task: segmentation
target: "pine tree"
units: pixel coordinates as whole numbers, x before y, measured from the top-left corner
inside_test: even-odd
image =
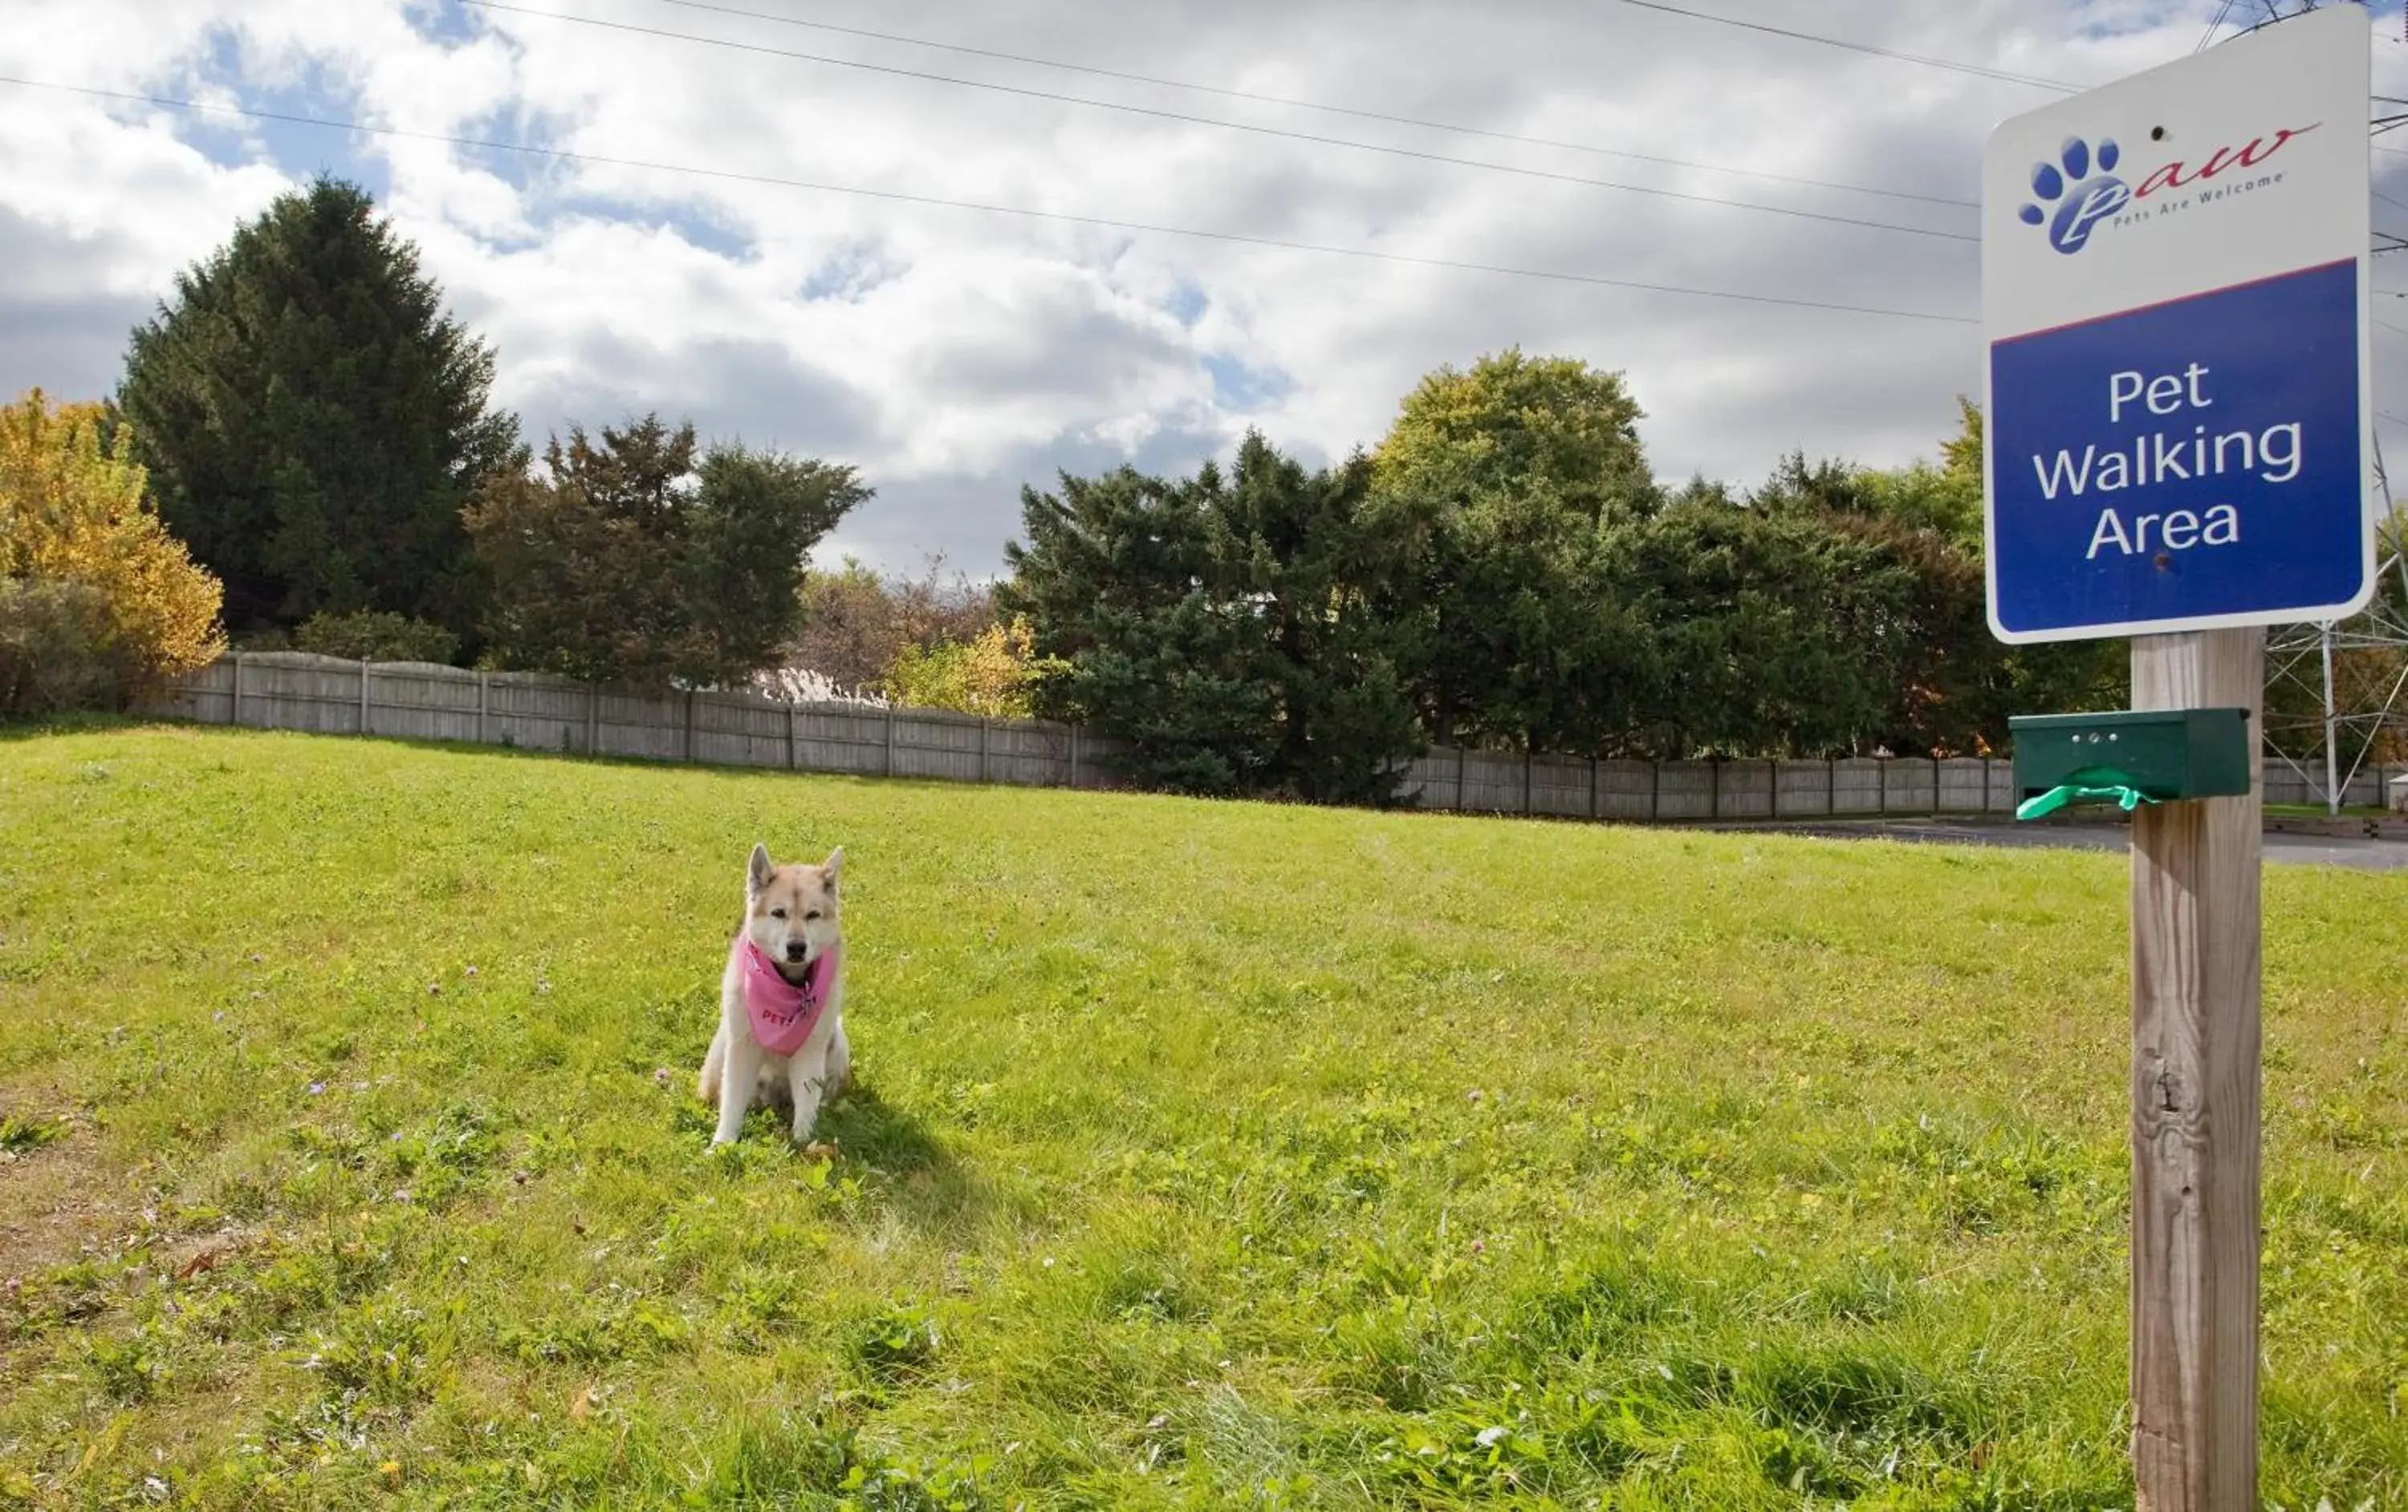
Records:
[[[179,277],[174,299],[135,333],[120,399],[150,470],[163,520],[225,584],[227,622],[238,630],[294,625],[318,612],[389,611],[471,634],[480,616],[480,595],[461,509],[485,477],[520,456],[515,416],[489,408],[494,352],[444,311],[438,288],[421,272],[418,254],[358,187],[322,176],[239,228],[227,246]]]

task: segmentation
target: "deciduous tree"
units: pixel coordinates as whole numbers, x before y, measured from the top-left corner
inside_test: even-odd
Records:
[[[494,595],[485,626],[502,663],[591,678],[715,685],[738,682],[771,662],[798,628],[805,561],[824,534],[873,493],[848,466],[722,445],[700,451],[690,421],[672,429],[654,413],[620,429],[605,428],[598,445],[580,426],[548,443],[543,470],[521,468],[491,478],[466,518]]]
[[[1627,616],[1598,572],[1602,537],[1651,513],[1660,503],[1635,428],[1642,413],[1619,376],[1573,358],[1526,358],[1517,349],[1480,359],[1468,372],[1444,367],[1422,379],[1374,454],[1375,515],[1380,534],[1402,550],[1408,566],[1383,612],[1412,635],[1407,682],[1429,733],[1440,741],[1496,742],[1525,749],[1570,748],[1596,737],[1618,680],[1627,678]]]
[[[7,596],[0,617],[0,712],[123,697],[156,680],[204,665],[222,650],[220,585],[167,531],[148,503],[146,472],[136,459],[132,429],[118,424],[104,447],[104,407],[96,403],[56,407],[36,389],[0,412],[0,585]]]

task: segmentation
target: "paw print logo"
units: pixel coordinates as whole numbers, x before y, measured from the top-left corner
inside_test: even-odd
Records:
[[[2032,193],[2039,203],[2023,205],[2019,217],[2029,225],[2046,225],[2050,243],[2058,252],[2070,255],[2082,250],[2095,226],[2130,201],[2130,190],[2113,174],[2121,153],[2114,140],[2101,138],[2095,150],[2081,137],[2071,137],[2063,144],[2057,161],[2035,164],[2031,176]]]

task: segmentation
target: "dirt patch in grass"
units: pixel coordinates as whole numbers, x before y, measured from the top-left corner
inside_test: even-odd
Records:
[[[93,1242],[122,1226],[123,1208],[107,1199],[107,1172],[93,1132],[62,1112],[49,1111],[43,1099],[0,1091],[0,1284],[17,1283],[29,1275],[66,1261]]]

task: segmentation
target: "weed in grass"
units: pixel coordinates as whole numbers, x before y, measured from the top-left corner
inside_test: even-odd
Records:
[[[0,1115],[0,1163],[13,1161],[64,1137],[68,1128],[63,1119],[13,1114]]]

